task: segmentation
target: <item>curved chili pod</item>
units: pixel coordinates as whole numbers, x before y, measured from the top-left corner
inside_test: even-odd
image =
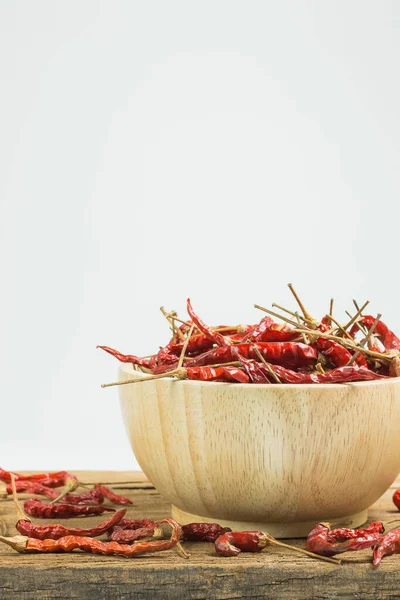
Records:
[[[99,348],[110,354],[116,358],[121,362],[126,363],[130,363],[141,366],[146,368],[150,368],[150,360],[146,358],[141,358],[134,355],[126,355],[119,352],[119,351],[107,346],[98,345],[96,348]]]
[[[192,321],[200,331],[210,339],[214,343],[219,346],[230,346],[231,342],[220,333],[212,329],[203,322],[194,311],[191,304],[189,297],[187,300],[187,310],[190,317]]]
[[[374,566],[379,566],[381,561],[384,556],[400,553],[400,527],[391,531],[382,538],[380,542],[375,548],[373,554],[373,562]]]
[[[31,516],[42,518],[70,518],[85,515],[99,515],[106,511],[114,512],[114,509],[101,505],[92,506],[80,504],[75,505],[69,504],[48,504],[36,499],[31,499],[24,502],[24,511]]]

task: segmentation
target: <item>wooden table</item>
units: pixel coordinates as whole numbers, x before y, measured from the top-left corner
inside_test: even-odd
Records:
[[[191,554],[190,560],[182,559],[174,550],[133,559],[97,556],[80,553],[49,555],[18,554],[5,545],[0,544],[0,597],[21,600],[41,599],[142,600],[148,599],[179,600],[262,598],[299,600],[322,599],[339,599],[382,600],[400,598],[400,556],[386,557],[379,569],[372,569],[370,551],[348,554],[340,567],[274,547],[257,554],[244,553],[234,558],[224,558],[217,556],[211,543],[186,543],[185,547]],[[157,519],[170,515],[170,507],[140,472],[76,472],[80,480],[89,482],[100,481],[123,490],[135,502],[128,515],[133,518],[142,516]],[[370,509],[370,520],[391,520],[400,515],[391,502],[392,488]],[[0,514],[7,524],[9,536],[15,534],[15,511],[12,500],[0,500]],[[64,521],[77,527],[101,521],[101,517],[84,520],[80,519]],[[304,547],[304,540],[290,540],[292,544]]]

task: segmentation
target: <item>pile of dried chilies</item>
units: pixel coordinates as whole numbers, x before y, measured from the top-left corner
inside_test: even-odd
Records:
[[[185,558],[190,557],[181,546],[181,542],[192,542],[205,541],[214,543],[217,554],[226,557],[233,557],[243,552],[259,552],[268,546],[275,545],[335,564],[341,564],[335,555],[350,551],[373,548],[373,565],[378,566],[384,556],[400,553],[400,527],[384,535],[384,526],[382,522],[374,522],[362,529],[339,528],[331,530],[328,523],[318,523],[308,536],[305,549],[280,542],[267,533],[260,531],[248,531],[234,532],[215,523],[192,523],[182,526],[169,517],[158,521],[147,519],[131,519],[125,518],[127,508],[116,510],[102,505],[105,496],[100,498],[99,493],[105,493],[107,498],[118,504],[132,504],[129,499],[116,493],[104,486],[96,485],[89,493],[73,494],[69,491],[81,485],[76,477],[68,472],[43,473],[26,476],[0,469],[0,480],[7,483],[6,492],[12,494],[17,510],[17,521],[15,527],[20,535],[8,537],[4,521],[0,519],[0,540],[19,552],[69,552],[76,549],[95,554],[134,557],[149,553],[164,551],[176,547]],[[33,524],[28,514],[41,518],[59,517],[64,518],[101,514],[102,509],[114,512],[109,518],[94,526],[86,528],[65,526],[60,524],[41,525]],[[18,491],[48,496],[53,502],[47,504],[36,499],[25,500],[23,511],[16,496]],[[394,493],[393,501],[400,509],[400,489]],[[59,497],[54,497],[54,488],[67,484]],[[90,493],[96,492],[94,502],[90,503]],[[103,535],[107,535],[106,541],[96,539]]]
[[[340,383],[381,379],[400,375],[400,340],[381,320],[381,313],[374,317],[363,313],[370,301],[365,302],[361,307],[354,301],[356,312],[343,324],[339,323],[333,315],[333,299],[330,303],[329,312],[320,320],[313,318],[305,308],[293,286],[288,284],[298,304],[299,312],[273,304],[281,313],[256,305],[255,307],[267,313],[258,324],[211,327],[205,324],[193,310],[190,299],[187,300],[188,320],[179,319],[176,312],[167,312],[161,308],[171,327],[172,337],[166,346],[150,357],[140,357],[122,353],[107,346],[98,346],[123,362],[148,375],[113,383],[103,384],[103,387],[146,381],[163,377],[220,382],[270,384],[278,383],[303,384]],[[284,323],[277,323],[272,317],[279,319]]]

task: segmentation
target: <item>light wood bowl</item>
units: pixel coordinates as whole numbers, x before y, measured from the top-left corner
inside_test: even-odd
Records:
[[[303,537],[319,521],[356,527],[367,521],[367,508],[380,497],[400,472],[400,377],[379,381],[325,385],[266,385],[213,383],[164,379],[119,386],[121,408],[126,429],[135,455],[144,472],[157,489],[172,505],[172,516],[181,523],[214,521],[237,530],[262,529],[277,537]],[[119,372],[120,380],[144,375],[123,364]]]

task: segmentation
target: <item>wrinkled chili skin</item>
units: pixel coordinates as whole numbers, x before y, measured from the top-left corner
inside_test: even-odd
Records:
[[[230,346],[231,342],[220,333],[212,329],[202,321],[194,311],[191,304],[189,297],[187,300],[187,310],[190,317],[192,321],[201,332],[205,335],[218,346],[225,347]]]
[[[254,344],[246,343],[234,345],[237,350],[243,358],[259,360],[253,348],[257,348],[265,360],[274,364],[278,363],[293,368],[316,363],[318,355],[316,348],[310,346],[299,342],[260,342]],[[205,366],[211,364],[215,364],[234,361],[236,359],[231,347],[216,348],[204,353],[193,359],[186,362],[185,367],[198,366]]]
[[[146,358],[141,358],[134,355],[127,355],[123,354],[117,350],[107,346],[98,345],[97,348],[101,349],[110,354],[116,358],[121,362],[126,363],[130,363],[141,366],[146,368],[150,368],[150,360]]]
[[[69,536],[63,537],[57,540],[41,540],[28,538],[26,544],[24,551],[29,552],[54,553],[57,552],[70,552],[75,549],[80,549],[86,552],[96,554],[121,556],[129,558],[145,554],[167,550],[174,547],[179,541],[181,536],[182,530],[179,524],[168,518],[158,522],[158,524],[167,523],[171,526],[173,530],[171,538],[167,540],[160,540],[145,542],[138,542],[132,545],[118,543],[113,541],[109,542],[102,542],[97,539],[89,537]]]
[[[379,566],[381,561],[384,556],[400,553],[400,528],[398,528],[393,530],[388,533],[382,538],[380,542],[375,548],[373,552],[373,563],[375,567]]]
[[[16,525],[18,532],[30,538],[34,538],[42,540],[49,539],[57,540],[62,537],[68,536],[93,537],[98,537],[111,530],[122,520],[126,512],[126,509],[120,509],[113,514],[109,519],[91,528],[75,528],[65,527],[59,524],[43,525],[37,525],[25,520],[19,520]]]
[[[380,339],[386,351],[395,349],[400,350],[400,339],[389,329],[385,323],[380,320],[376,325],[374,334]],[[360,323],[370,329],[375,321],[374,317],[370,315],[366,315],[360,319]]]
[[[255,325],[252,329],[244,334],[241,339],[243,343],[260,342],[275,342],[290,341],[298,336],[298,333],[293,331],[286,326],[277,324],[272,318],[267,316],[262,319],[259,324]]]
[[[394,503],[396,507],[400,510],[400,489],[397,489],[394,493],[392,498]]]
[[[144,528],[150,528],[155,529],[156,525],[154,521],[149,519],[122,519],[117,526],[121,529],[132,529],[132,530]]]
[[[117,493],[112,490],[107,486],[99,484],[98,483],[95,487],[98,493],[105,497],[114,504],[121,505],[131,505],[132,501],[128,498]]]
[[[187,377],[189,380],[212,381],[228,382],[249,383],[249,377],[244,371],[239,368],[231,366],[227,366],[225,367],[187,367]]]
[[[154,528],[123,529],[117,527],[110,533],[109,538],[110,540],[120,543],[129,544],[135,542],[140,539],[154,536]]]
[[[78,478],[66,471],[62,471],[50,473],[41,473],[26,475],[22,475],[15,472],[10,472],[0,468],[0,481],[7,483],[11,483],[11,474],[13,474],[16,481],[21,480],[26,480],[34,482],[39,482],[43,485],[49,487],[60,487],[65,485],[71,479],[75,480]]]
[[[214,523],[192,523],[182,526],[182,541],[201,541],[214,542],[222,535],[223,535],[231,529],[222,527],[218,524]]]
[[[267,369],[266,371],[264,364],[262,369],[260,364],[255,361],[248,360],[242,356],[236,347],[232,347],[232,352],[241,363],[249,378],[252,383],[270,383],[270,380],[266,373]]]
[[[383,379],[387,378],[386,375],[382,375],[368,369],[354,365],[333,369],[324,373],[301,373],[273,364],[272,368],[283,384],[284,383],[306,384],[309,383],[343,383],[355,381],[362,381]]]
[[[382,534],[384,531],[384,527],[382,522],[373,522],[365,528],[355,529],[342,528],[338,528],[331,530],[328,534],[328,540],[331,542],[338,542],[345,541],[349,539],[356,539],[361,537],[365,537],[371,534]]]
[[[316,340],[314,344],[317,349],[336,367],[341,367],[346,366],[353,356],[348,350],[336,341],[320,337]],[[363,355],[359,354],[355,361],[359,366],[368,367],[367,361]],[[320,331],[324,332],[328,331],[328,327],[323,323],[321,323],[318,328]]]
[[[31,494],[42,495],[52,500],[54,500],[60,495],[55,489],[44,486],[40,483],[26,480],[15,481],[17,493],[25,492]],[[72,504],[102,504],[104,500],[103,494],[97,490],[94,489],[89,492],[85,492],[81,494],[74,494],[70,493],[65,495],[63,498],[63,503]],[[7,483],[6,490],[9,495],[12,495],[12,485]]]
[[[306,542],[306,549],[309,551],[323,556],[330,557],[347,551],[352,540],[348,540],[342,543],[338,543],[334,541],[329,541],[330,528],[325,524],[321,523],[315,526],[308,536]]]
[[[70,518],[85,515],[99,515],[106,511],[110,511],[114,512],[114,509],[101,505],[92,506],[81,504],[74,505],[70,504],[48,504],[36,499],[29,499],[24,502],[24,509],[27,514],[39,518]]]
[[[215,547],[216,551],[219,555],[227,557],[232,556],[237,556],[241,551],[250,552],[259,552],[269,544],[268,536],[264,533],[260,531],[243,531],[241,532],[226,532],[217,538],[215,542]]]

